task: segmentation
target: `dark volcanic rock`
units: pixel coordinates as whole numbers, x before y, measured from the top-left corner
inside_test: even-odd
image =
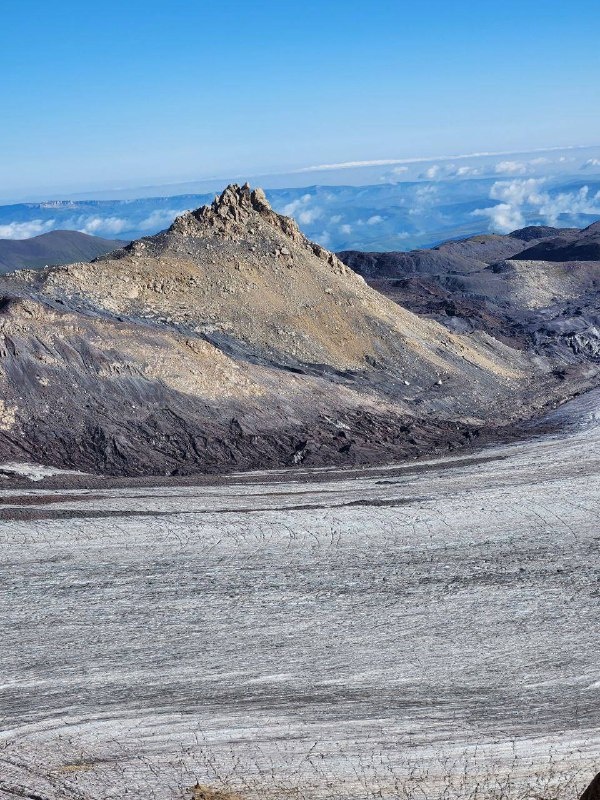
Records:
[[[480,330],[512,346],[559,358],[570,364],[600,359],[598,343],[600,319],[599,291],[600,287],[600,223],[595,223],[584,230],[529,226],[505,236],[487,235],[445,243],[431,250],[402,253],[341,253],[340,257],[368,280],[369,284],[403,306],[434,319],[454,331],[461,332]]]
[[[453,274],[466,275],[480,270],[496,262],[514,257],[533,241],[538,242],[551,236],[556,236],[562,230],[545,226],[530,226],[507,235],[485,234],[443,243],[434,248],[404,252],[377,252],[343,251],[338,254],[342,261],[367,279],[403,277],[409,274],[430,275],[436,276]]]
[[[581,796],[579,800],[600,800],[600,772],[594,778],[590,784]]]
[[[515,230],[507,235],[508,237],[527,242],[549,238],[561,235],[567,235],[571,233],[577,233],[579,229],[574,228],[572,229],[558,228],[550,226],[537,225],[532,225],[524,228]]]
[[[518,260],[542,260],[556,262],[587,261],[600,261],[600,223],[595,223],[582,231],[570,231],[538,243],[522,251],[513,257]]]

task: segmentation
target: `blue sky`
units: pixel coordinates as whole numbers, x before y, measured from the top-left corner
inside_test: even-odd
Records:
[[[600,8],[597,2],[486,1],[356,2],[349,0],[289,2],[137,2],[27,2],[5,2],[0,27],[0,103],[0,193],[4,198],[46,193],[50,196],[85,189],[174,182],[218,176],[287,172],[316,164],[411,157],[490,150],[502,151],[600,143],[600,49],[597,42]]]

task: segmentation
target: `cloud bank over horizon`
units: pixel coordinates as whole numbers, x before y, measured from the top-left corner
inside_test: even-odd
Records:
[[[308,237],[331,249],[398,250],[434,245],[444,240],[488,232],[504,233],[532,224],[582,227],[600,218],[600,147],[566,149],[520,154],[496,154],[457,156],[432,162],[420,160],[407,163],[385,160],[331,165],[326,173],[310,172],[311,177],[331,181],[306,185],[306,173],[298,186],[285,186],[290,176],[279,176],[280,186],[268,184],[267,179],[253,182],[266,186],[267,195],[276,211],[294,217]],[[175,195],[153,195],[149,186],[150,196],[131,198],[63,200],[0,206],[0,238],[21,239],[63,228],[109,238],[130,239],[152,234],[169,226],[177,215],[211,201],[215,190]],[[214,188],[221,190],[227,181],[219,181]]]

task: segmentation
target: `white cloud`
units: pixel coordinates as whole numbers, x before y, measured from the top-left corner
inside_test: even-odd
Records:
[[[433,164],[418,176],[422,179],[432,180],[448,178],[463,178],[480,175],[482,170],[472,165],[458,165],[454,163],[446,164]]]
[[[544,194],[539,190],[545,180],[529,178],[510,181],[498,181],[494,183],[490,191],[490,199],[502,201],[496,205],[486,208],[478,209],[473,212],[473,216],[489,217],[491,229],[502,233],[506,233],[524,226],[525,220],[523,213],[523,205],[538,207],[544,202]]]
[[[600,191],[591,196],[588,185],[581,187],[577,192],[565,192],[554,196],[544,195],[543,201],[540,205],[540,213],[548,224],[553,225],[557,223],[562,215],[577,215],[582,214],[589,215],[600,216]]]
[[[429,201],[438,195],[438,188],[435,186],[431,186],[421,185],[416,189],[415,194],[416,199],[420,202]]]
[[[490,227],[494,230],[503,233],[508,233],[524,226],[524,219],[520,210],[517,206],[512,206],[507,203],[499,203],[498,205],[483,209],[478,209],[473,212],[474,216],[488,217],[491,223]]]
[[[375,166],[385,166],[402,163],[404,161],[400,159],[376,159],[374,160],[354,161],[326,164],[314,165],[296,170],[296,173],[341,169],[348,169]]]
[[[451,177],[459,177],[476,176],[481,174],[481,170],[477,168],[470,166],[463,166],[457,167],[447,173]]]
[[[184,209],[157,209],[139,222],[115,215],[104,217],[100,215],[79,215],[57,221],[56,219],[45,220],[37,219],[25,222],[16,222],[0,225],[0,238],[15,239],[26,239],[49,231],[58,227],[67,230],[74,230],[91,235],[102,236],[115,236],[132,229],[153,232],[163,228],[170,224],[175,217],[182,213]]]
[[[590,158],[582,164],[581,169],[591,169],[596,167],[600,167],[600,159],[598,158]]]
[[[590,196],[589,186],[583,186],[578,191],[564,192],[554,195],[541,189],[545,179],[535,179],[529,178],[510,181],[496,181],[490,191],[490,199],[501,201],[496,205],[474,211],[473,216],[487,217],[490,221],[490,229],[505,233],[525,226],[528,213],[550,225],[556,225],[563,216],[591,215],[600,216],[600,192]]]
[[[438,189],[437,185],[425,184],[419,186],[416,190],[410,207],[408,211],[409,215],[413,216],[421,214],[433,205],[438,195]]]
[[[342,215],[338,214],[336,214],[330,218],[330,223],[334,224],[338,224],[342,219]]]
[[[494,183],[490,191],[490,198],[507,202],[512,205],[521,205],[527,203],[537,204],[540,200],[541,196],[539,192],[541,185],[544,183],[544,179],[538,179],[530,178],[511,181],[498,181]]]
[[[93,216],[95,217],[80,218],[78,223],[81,227],[77,228],[80,232],[92,235],[117,235],[132,226],[126,219],[115,217],[105,217]]]
[[[294,213],[297,209],[308,204],[312,198],[312,196],[310,193],[306,193],[285,206],[282,210],[282,213],[286,215],[290,215]]]
[[[366,225],[377,225],[383,222],[383,217],[379,215],[374,215],[367,219]]]
[[[528,166],[525,162],[515,161],[509,161],[507,160],[496,163],[494,171],[498,174],[519,175],[527,174]]]
[[[402,165],[394,168],[384,174],[380,175],[378,181],[386,183],[395,184],[399,182],[402,176],[406,175],[409,171],[409,167]]]
[[[516,175],[524,175],[533,171],[538,167],[551,163],[551,159],[544,157],[538,157],[520,161],[516,160],[505,160],[497,163],[494,168],[495,174]],[[563,157],[558,160],[564,160]]]
[[[286,216],[291,216],[295,215],[297,211],[308,204],[313,197],[307,193],[287,204],[281,209],[281,213]]]
[[[437,178],[440,172],[440,165],[434,164],[428,168],[422,173],[418,177],[423,178],[430,180],[433,180]]]
[[[521,155],[523,151],[483,151],[464,154],[432,156],[425,156],[396,159],[382,159],[351,161],[337,163],[313,165],[296,170],[294,174],[309,172],[342,169],[348,169],[375,166],[385,166],[427,163],[433,161],[449,161],[485,157],[498,157],[516,155]],[[551,152],[582,149],[582,146],[574,146],[542,148],[531,151],[531,153]]]
[[[344,224],[340,226],[340,232],[347,235],[351,233],[352,231],[352,226],[349,224]]]
[[[53,219],[44,221],[44,220],[37,219],[25,222],[13,222],[8,224],[0,225],[0,238],[18,240],[30,238],[52,230],[55,226],[55,220]]]
[[[314,208],[301,211],[298,215],[298,222],[301,224],[307,225],[312,223],[321,216],[321,209],[315,206]]]
[[[314,197],[309,193],[307,193],[283,206],[281,213],[286,216],[292,216],[301,224],[307,225],[312,223],[322,215],[322,210],[318,207],[309,207],[310,202]]]
[[[157,231],[170,225],[176,217],[182,214],[189,209],[157,209],[139,223],[132,223],[129,227],[141,230]]]

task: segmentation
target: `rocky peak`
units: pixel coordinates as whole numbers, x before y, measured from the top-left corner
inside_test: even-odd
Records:
[[[189,236],[200,236],[217,233],[235,235],[243,232],[243,228],[252,228],[252,222],[258,222],[260,218],[278,227],[290,236],[298,236],[300,233],[294,221],[278,215],[272,210],[263,190],[259,188],[252,190],[247,183],[242,186],[231,184],[208,206],[204,206],[194,211],[185,213],[176,219],[169,231]]]
[[[347,269],[337,256],[319,245],[307,239],[292,218],[276,213],[271,207],[262,188],[252,189],[247,182],[242,186],[231,184],[210,204],[177,217],[168,232],[190,237],[203,238],[216,235],[229,240],[239,238],[260,238],[261,232],[266,233],[265,226],[286,236],[296,245],[309,250],[312,254],[325,261],[342,273],[346,273]]]
[[[254,212],[266,215],[273,212],[262,189],[258,188],[253,191],[247,183],[240,187],[238,184],[231,184],[225,188],[221,195],[217,196],[211,205],[193,213],[204,212],[204,216],[208,216],[205,209],[209,209],[209,214],[218,216],[223,219],[233,219],[237,221],[247,218]]]

